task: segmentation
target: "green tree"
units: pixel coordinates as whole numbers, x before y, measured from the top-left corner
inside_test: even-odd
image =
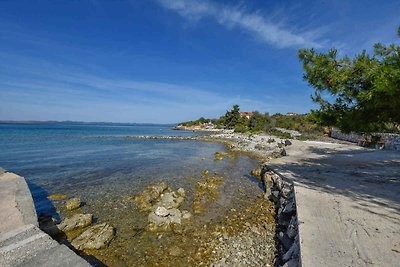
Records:
[[[254,111],[251,116],[248,123],[248,128],[253,132],[258,132],[262,131],[264,132],[270,129],[271,127],[271,122],[270,117],[268,113],[261,114],[260,112],[256,111]]]
[[[320,105],[319,110],[312,110],[313,114],[320,124],[327,126],[335,126],[346,132],[354,131],[359,132],[387,131],[389,126],[399,130],[400,118],[400,46],[393,44],[386,46],[379,43],[374,46],[373,56],[368,55],[365,50],[351,59],[347,56],[338,58],[336,49],[332,49],[325,53],[319,53],[313,49],[300,49],[298,55],[303,64],[304,79],[316,89],[311,99]],[[400,27],[397,32],[400,38]]]
[[[242,123],[242,119],[240,115],[240,110],[239,105],[235,104],[232,109],[232,110],[226,112],[224,119],[224,124],[226,128],[230,129],[234,129],[237,125]]]

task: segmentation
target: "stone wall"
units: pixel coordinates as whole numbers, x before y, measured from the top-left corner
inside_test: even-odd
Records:
[[[295,195],[293,184],[271,170],[266,162],[261,169],[261,176],[265,189],[265,198],[269,199],[275,203],[277,214],[276,236],[278,241],[277,250],[278,254],[276,266],[291,267],[296,267],[301,266],[300,259],[300,248],[298,230]]]
[[[380,148],[390,150],[400,150],[400,134],[382,133],[375,133],[372,135],[380,136],[381,140],[376,148]],[[332,129],[331,133],[331,137],[337,139],[351,142],[360,144],[367,139],[365,135],[358,134],[354,133],[346,134],[337,129]]]
[[[348,134],[344,133],[337,129],[332,129],[330,135],[333,138],[350,142],[357,143],[365,139],[364,136],[359,134],[353,133]]]

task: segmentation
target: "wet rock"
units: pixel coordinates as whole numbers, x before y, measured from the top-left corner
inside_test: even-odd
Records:
[[[188,211],[184,210],[182,212],[182,219],[191,219],[192,218],[192,214]]]
[[[168,210],[164,207],[157,207],[154,213],[158,216],[165,217],[169,215],[169,214]]]
[[[222,160],[229,155],[227,154],[229,153],[221,152],[215,152],[214,155],[214,159],[218,161],[221,160]]]
[[[162,193],[167,193],[165,192],[171,191],[170,190],[165,182],[160,182],[156,184],[148,187],[139,195],[133,198],[134,201],[138,204],[138,208],[143,211],[150,211],[153,207],[158,201]]]
[[[160,206],[167,208],[167,209],[178,208],[181,206],[184,201],[184,197],[181,196],[181,195],[174,192],[169,192],[161,195],[161,197],[157,205]]]
[[[88,226],[92,224],[93,216],[92,214],[76,214],[71,217],[65,219],[57,226],[60,230],[65,232],[74,230],[79,228],[83,228]]]
[[[51,200],[63,200],[67,198],[68,196],[64,194],[52,194],[47,197],[47,198]]]
[[[197,182],[196,187],[196,193],[195,193],[191,207],[195,213],[200,213],[204,211],[205,209],[205,204],[218,198],[218,191],[219,187],[223,184],[224,178],[220,177],[209,177],[203,182]]]
[[[176,257],[181,255],[183,252],[184,251],[180,248],[176,246],[174,246],[170,248],[169,251],[169,255],[174,256]]]
[[[67,210],[73,210],[79,208],[81,206],[81,202],[80,198],[72,198],[68,200],[65,205]]]
[[[85,231],[71,242],[72,246],[79,250],[90,249],[98,249],[102,248],[106,246],[110,243],[114,236],[114,228],[106,223],[102,223],[91,227]]]
[[[184,189],[183,188],[179,188],[177,191],[177,194],[182,197],[185,197],[186,193]]]
[[[256,168],[251,171],[251,175],[258,177],[261,177],[262,170],[261,167],[258,167]]]
[[[167,209],[163,207],[158,207],[152,212],[148,215],[148,223],[149,221],[148,229],[151,231],[168,231],[172,229],[172,224],[181,224],[182,215],[181,211],[175,208]],[[156,211],[160,211],[161,209],[161,213],[160,213]]]

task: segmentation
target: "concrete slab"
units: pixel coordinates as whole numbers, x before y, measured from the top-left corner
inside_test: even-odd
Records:
[[[287,147],[288,156],[272,161],[270,165],[273,170],[293,181],[295,185],[295,189],[299,227],[302,266],[399,266],[400,256],[400,153],[393,151],[381,151],[364,149],[359,147],[346,145],[312,142],[294,142],[292,146]]]
[[[24,178],[15,174],[3,171],[0,175],[0,266],[4,267],[13,266],[83,266],[90,266],[90,264],[80,257],[67,247],[58,243],[48,235],[38,228],[38,222],[31,194]]]

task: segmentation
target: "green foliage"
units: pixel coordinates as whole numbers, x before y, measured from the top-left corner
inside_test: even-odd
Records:
[[[273,135],[282,139],[290,139],[291,137],[292,136],[288,133],[284,133],[280,131],[273,129],[272,129],[267,132],[272,135]]]
[[[248,122],[248,127],[251,132],[265,132],[271,129],[271,122],[270,117],[268,113],[261,114],[260,112],[256,111],[254,111]]]
[[[197,120],[193,121],[191,121],[180,123],[181,125],[189,127],[190,126],[195,126],[203,124],[214,120],[208,119],[204,119],[206,118],[202,117]]]
[[[239,105],[233,105],[233,107],[231,111],[227,111],[223,120],[224,126],[229,129],[234,129],[237,125],[242,124],[243,124],[243,121],[241,117],[240,116],[240,112]]]
[[[235,126],[234,131],[235,132],[244,133],[248,131],[248,129],[245,125],[241,124],[239,124]]]
[[[335,126],[345,132],[355,131],[360,132],[387,131],[388,127],[392,129],[399,129],[400,121],[400,46],[392,44],[387,46],[378,43],[374,47],[373,56],[368,55],[365,50],[351,59],[347,56],[338,58],[336,49],[332,49],[325,53],[319,53],[313,49],[299,49],[299,57],[303,64],[304,78],[316,90],[312,96],[313,101],[320,105],[319,110],[312,111],[314,116],[321,125]],[[400,27],[398,31],[400,36]]]
[[[308,133],[320,134],[323,132],[323,128],[319,125],[316,118],[311,114],[304,114],[288,116],[279,114],[274,114],[271,118],[275,127],[278,127],[298,131],[303,134]]]

